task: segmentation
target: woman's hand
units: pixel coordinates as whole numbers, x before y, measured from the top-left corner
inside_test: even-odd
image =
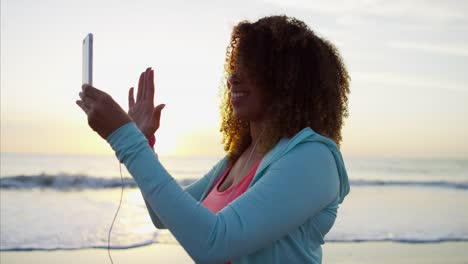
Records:
[[[88,117],[88,123],[91,128],[98,133],[101,137],[105,139],[115,130],[127,123],[131,122],[132,120],[128,114],[114,101],[110,95],[89,85],[83,85],[82,90],[79,94],[81,100],[77,100],[76,104],[81,107]]]
[[[134,89],[132,86],[129,90],[128,103],[129,101],[129,109],[128,113],[129,115],[149,141],[160,126],[160,118],[162,109],[165,107],[165,104],[161,104],[155,107],[154,106],[154,95],[155,91],[154,84],[154,72],[151,68],[147,68],[145,72],[141,73],[139,80],[136,102],[134,96]]]

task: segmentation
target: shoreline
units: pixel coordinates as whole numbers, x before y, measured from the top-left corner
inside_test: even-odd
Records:
[[[431,243],[407,243],[383,241],[379,242],[328,242],[323,245],[323,263],[398,263],[468,263],[468,241],[441,242]],[[110,263],[107,250],[103,248],[87,249],[47,250],[0,251],[0,263],[4,264],[29,263],[98,263]],[[179,244],[154,243],[149,245],[126,249],[111,249],[111,255],[114,263],[175,263],[195,263]]]

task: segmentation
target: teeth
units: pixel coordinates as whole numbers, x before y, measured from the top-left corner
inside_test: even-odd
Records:
[[[247,95],[247,93],[243,92],[235,92],[231,94],[232,98],[236,98]]]

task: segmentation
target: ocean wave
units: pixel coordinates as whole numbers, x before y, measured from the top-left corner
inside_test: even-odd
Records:
[[[354,238],[332,239],[325,239],[325,242],[334,242],[338,243],[343,242],[354,243],[377,242],[393,242],[402,243],[425,244],[433,243],[452,242],[464,242],[468,241],[468,237],[443,237],[439,238],[426,239],[422,238],[370,238],[366,239]],[[35,245],[14,246],[2,245],[0,251],[27,251],[36,250],[40,251],[63,250],[70,250],[89,249],[93,248],[100,249],[107,249],[107,245],[68,245],[56,246],[40,244]],[[153,244],[172,244],[177,245],[179,244],[175,238],[171,239],[167,239],[164,241],[158,241],[158,239],[144,241],[133,243],[118,245],[111,245],[109,249],[125,249],[136,248]]]
[[[98,249],[107,249],[108,247],[107,245],[103,245],[93,246],[94,245],[86,246],[88,245],[76,246],[71,245],[69,246],[61,246],[39,245],[29,245],[17,247],[10,247],[1,245],[0,251],[30,251],[34,250],[41,251],[64,250],[68,250],[91,249],[95,248]],[[127,249],[140,247],[148,245],[159,242],[152,241],[147,241],[136,243],[125,245],[112,245],[108,248],[113,249]]]
[[[126,177],[122,179],[119,177],[94,177],[86,175],[67,174],[63,173],[64,174],[51,175],[47,174],[31,175],[22,175],[0,178],[0,188],[5,189],[26,189],[41,188],[62,190],[77,189],[96,189],[117,188],[121,188],[122,184],[124,188],[133,188],[137,187],[136,182],[131,178]],[[183,186],[187,185],[195,181],[195,179],[186,179],[178,181],[178,183]]]
[[[400,181],[370,180],[351,180],[350,183],[353,186],[404,186],[429,187],[446,188],[450,189],[468,189],[468,182],[462,182],[440,181]]]
[[[451,242],[455,242],[468,241],[468,237],[444,237],[442,238],[433,238],[429,239],[425,238],[391,238],[361,239],[357,238],[353,239],[352,238],[348,239],[325,239],[326,242],[388,242],[411,243],[434,243]]]
[[[20,189],[47,188],[60,190],[79,189],[95,189],[118,188],[122,187],[122,181],[120,177],[96,177],[85,175],[75,175],[63,173],[55,175],[44,174],[34,175],[22,175],[0,178],[0,188],[5,189]],[[468,190],[468,182],[436,181],[398,181],[388,180],[350,180],[351,186],[397,186],[420,187],[430,187]],[[137,186],[133,178],[125,177],[123,183],[124,188],[136,188]],[[197,179],[190,178],[177,181],[182,186],[186,186],[196,181]]]

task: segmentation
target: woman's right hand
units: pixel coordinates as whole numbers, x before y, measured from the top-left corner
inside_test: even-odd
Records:
[[[139,80],[136,101],[134,95],[134,89],[132,86],[129,90],[129,98],[128,96],[129,107],[128,114],[148,140],[150,140],[160,126],[160,118],[162,109],[165,107],[165,104],[160,104],[154,108],[154,96],[155,92],[154,83],[154,72],[151,68],[147,68],[145,72],[141,73]]]

